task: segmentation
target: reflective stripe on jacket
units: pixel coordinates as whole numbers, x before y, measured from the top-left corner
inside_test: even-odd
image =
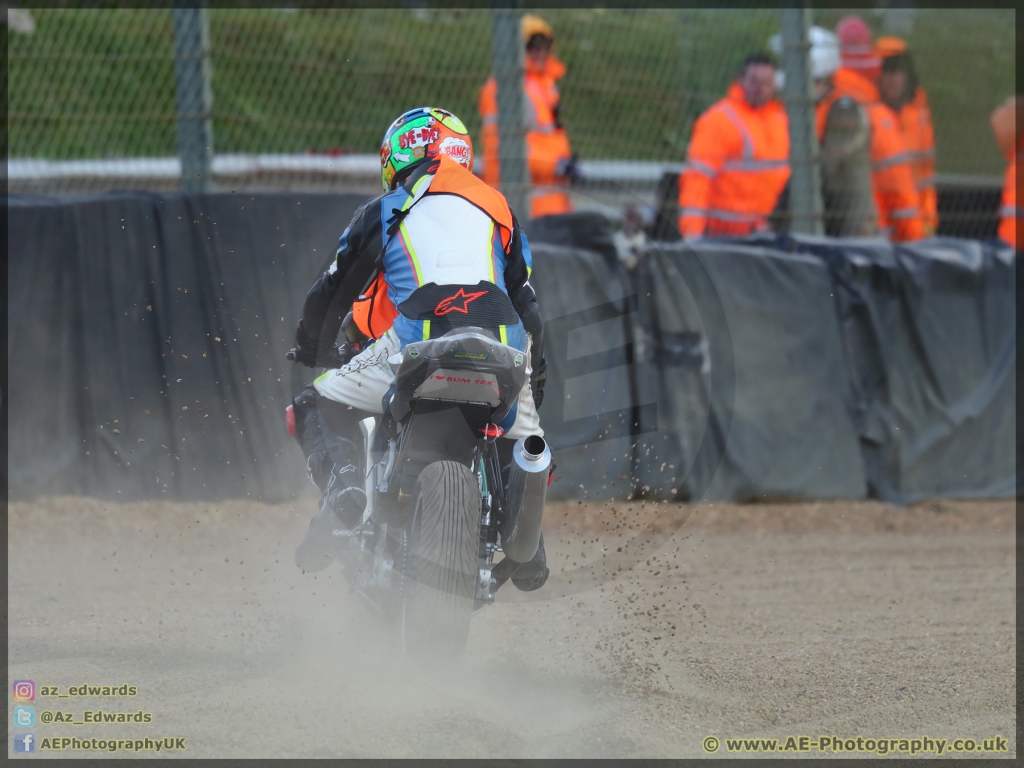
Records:
[[[539,187],[531,195],[531,217],[572,211],[569,195],[558,187],[566,187],[567,179],[555,175],[559,162],[571,158],[571,148],[565,130],[557,125],[557,114],[560,98],[556,83],[565,73],[565,66],[557,59],[549,55],[544,71],[538,72],[528,68],[524,76],[524,94],[528,119],[526,139],[527,160],[532,186]],[[478,105],[483,124],[482,134],[483,154],[483,178],[490,185],[497,186],[500,182],[497,88],[496,79],[492,76],[481,89],[478,96]]]
[[[911,166],[912,156],[908,150],[898,118],[892,110],[880,102],[877,87],[866,76],[846,67],[840,67],[832,77],[833,90],[816,106],[817,136],[822,141],[828,112],[836,99],[846,96],[853,98],[864,107],[871,125],[871,140],[869,152],[872,168],[872,186],[879,217],[878,225],[881,232],[891,231],[893,240],[906,241],[921,239],[926,235],[920,213],[920,204]]]
[[[733,83],[726,97],[709,108],[695,123],[687,155],[687,163],[680,176],[679,209],[679,226],[682,236],[711,235],[744,235],[764,227],[790,175],[788,121],[785,109],[775,100],[755,110],[746,103],[739,85]]]

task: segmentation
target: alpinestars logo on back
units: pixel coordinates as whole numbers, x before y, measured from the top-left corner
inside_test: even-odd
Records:
[[[460,288],[457,293],[442,300],[434,310],[434,314],[438,316],[443,316],[455,311],[468,314],[468,304],[473,301],[486,294],[486,291],[475,292],[471,293],[465,293],[464,289]]]

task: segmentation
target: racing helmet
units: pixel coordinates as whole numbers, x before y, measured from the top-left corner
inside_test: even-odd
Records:
[[[383,187],[386,191],[390,190],[397,174],[422,162],[432,160],[443,154],[471,171],[473,166],[473,149],[468,129],[456,115],[444,109],[433,107],[422,107],[408,111],[395,120],[385,133],[380,149],[380,157]]]

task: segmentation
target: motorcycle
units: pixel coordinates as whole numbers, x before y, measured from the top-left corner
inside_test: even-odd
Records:
[[[499,424],[512,410],[527,379],[525,353],[501,343],[486,329],[463,326],[437,338],[409,344],[388,361],[397,374],[389,410],[383,416],[361,421],[366,449],[366,505],[361,524],[352,530],[334,530],[347,539],[338,560],[351,588],[395,642],[399,654],[460,656],[467,645],[471,616],[493,602],[498,588],[539,552],[544,502],[553,467],[550,448],[540,435],[509,441]],[[498,551],[505,557],[495,564]]]

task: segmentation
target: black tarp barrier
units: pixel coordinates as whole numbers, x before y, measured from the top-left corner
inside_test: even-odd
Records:
[[[582,211],[564,214],[543,216],[528,221],[523,226],[531,244],[541,243],[594,252],[610,264],[618,264],[618,253],[613,237],[613,229],[610,221],[600,213],[589,211]]]
[[[638,303],[623,269],[592,251],[536,243],[533,247],[535,265],[531,282],[535,287],[545,320],[545,352],[548,364],[548,378],[541,413],[542,425],[554,452],[557,469],[548,495],[552,498],[622,498],[632,492],[633,463],[632,446],[638,420],[629,318]]]
[[[754,500],[803,497],[863,497],[865,488],[856,434],[847,409],[849,398],[842,347],[828,268],[813,257],[742,244],[705,242],[693,246],[677,243],[649,247],[637,268],[637,286],[648,307],[643,319],[647,339],[644,348],[657,374],[641,381],[641,399],[657,400],[660,431],[646,437],[638,444],[638,480],[645,489],[661,497]]]
[[[1016,493],[1015,383],[1016,357],[1015,256],[1013,250],[995,241],[981,242],[949,238],[934,238],[913,244],[895,245],[880,239],[843,241],[804,237],[779,243],[823,259],[833,275],[853,397],[851,411],[861,442],[870,494],[899,504],[930,497],[1009,497]]]
[[[559,464],[551,498],[624,498],[639,491],[660,497],[742,499],[880,496],[901,503],[928,496],[1006,496],[1015,492],[1015,267],[1012,251],[994,245],[939,238],[900,248],[885,242],[779,237],[697,243],[651,244],[630,273],[618,261],[608,223],[589,213],[530,222],[535,261],[533,280],[547,324],[548,387],[541,417]],[[311,492],[297,447],[284,430],[283,407],[315,373],[284,361],[306,290],[333,255],[339,235],[364,196],[339,194],[145,195],[132,193],[68,199],[12,197],[8,199],[8,474],[10,499],[56,492],[114,498],[280,498]]]
[[[635,390],[632,424],[634,489],[662,498],[735,499],[861,497],[867,494],[900,504],[930,497],[1006,497],[1015,494],[1015,263],[1013,251],[998,243],[939,238],[901,247],[878,238],[865,241],[764,236],[732,240],[652,245],[629,277],[638,306],[624,306],[623,322],[610,321],[607,332],[634,337],[623,349],[629,383],[598,375],[587,381],[594,392]],[[612,240],[589,213],[535,221],[532,237],[559,243],[586,242],[602,264],[611,260]],[[629,484],[616,475],[615,495],[622,499]],[[587,296],[604,295],[588,285]]]
[[[542,424],[554,452],[557,469],[548,495],[554,499],[577,498],[603,499],[624,498],[634,492],[634,436],[656,422],[648,406],[638,405],[633,338],[638,301],[628,274],[619,262],[609,221],[597,213],[581,212],[536,218],[525,225],[535,258],[532,280],[545,321],[545,352],[548,363],[548,381],[541,413]]]
[[[74,199],[8,198],[9,497],[67,493],[113,498],[210,498],[232,496],[286,498],[307,488],[301,453],[286,432],[283,412],[295,383],[295,366],[284,361],[306,291],[337,246],[337,239],[364,196],[329,194],[232,194],[147,196],[133,193]]]

